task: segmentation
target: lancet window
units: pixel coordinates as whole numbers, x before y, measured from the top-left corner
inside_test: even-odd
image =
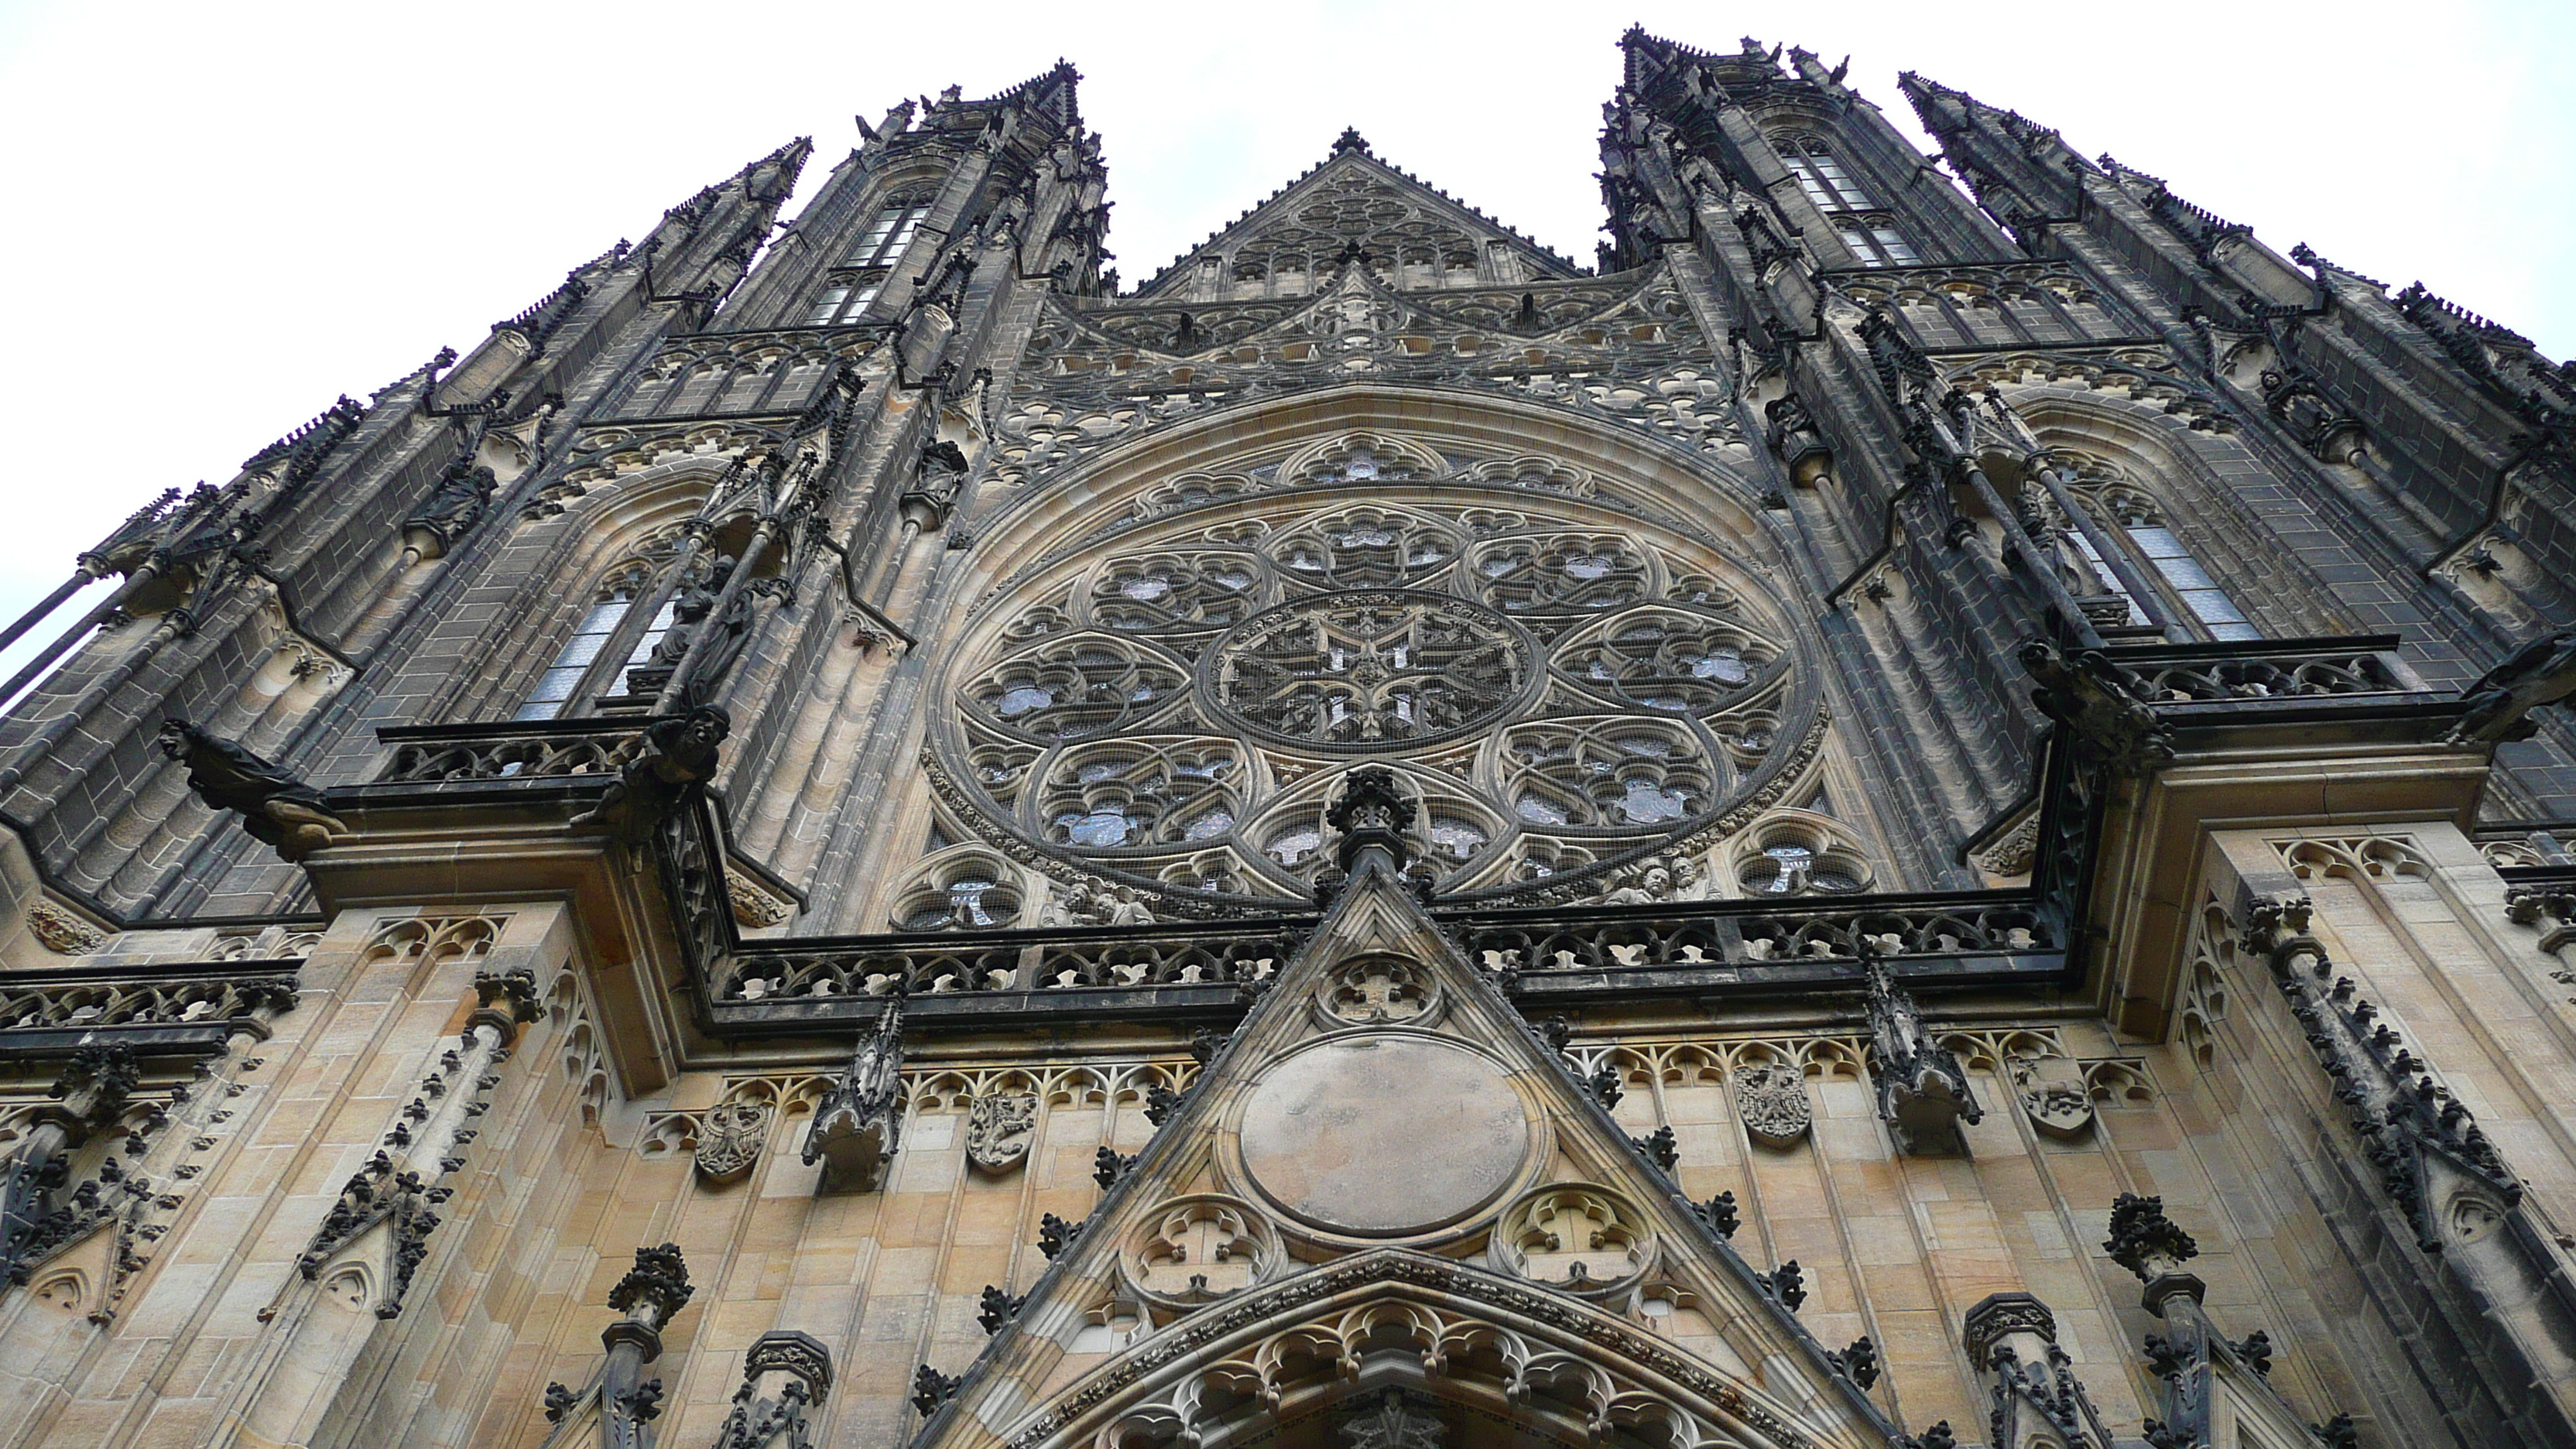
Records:
[[[860,237],[845,261],[845,265],[856,267],[889,267],[911,242],[929,209],[929,198],[919,195],[899,195],[885,201],[867,231]]]
[[[1810,135],[1790,135],[1778,139],[1776,149],[1811,201],[1823,211],[1869,211],[1878,206],[1864,188],[1850,176],[1824,140]]]
[[[831,326],[852,324],[862,320],[868,308],[882,289],[884,273],[881,269],[862,272],[843,272],[834,274],[803,320],[805,326]]]
[[[1894,218],[1846,168],[1825,139],[1800,132],[1775,138],[1775,148],[1809,200],[1828,218],[1847,249],[1861,265],[1871,267],[1908,266],[1921,260]]]
[[[2262,638],[2229,594],[2181,540],[2152,495],[2109,475],[2103,464],[2080,464],[2075,497],[2102,530],[2128,547],[2131,562],[2143,567],[2131,571],[2158,588],[2158,610],[2168,619],[2181,619],[2219,642]],[[2118,598],[2128,604],[2127,624],[2135,628],[2152,622],[2112,561],[2105,558],[2085,531],[2058,513],[2053,503],[2036,504],[2072,563],[2079,591]]]

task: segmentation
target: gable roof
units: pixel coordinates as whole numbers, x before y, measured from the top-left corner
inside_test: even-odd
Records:
[[[1499,241],[1544,276],[1563,278],[1585,274],[1574,262],[1413,175],[1379,158],[1355,129],[1346,129],[1324,159],[1143,283],[1132,296],[1146,300],[1179,288],[1200,260],[1210,255],[1232,256],[1245,250],[1302,249],[1318,264],[1330,264],[1354,244],[1365,254],[1376,245],[1469,243],[1479,249]]]

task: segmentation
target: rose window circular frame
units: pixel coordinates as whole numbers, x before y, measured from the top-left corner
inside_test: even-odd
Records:
[[[984,601],[936,678],[929,756],[942,793],[970,828],[1043,868],[1146,889],[1185,914],[1230,908],[1275,910],[1310,896],[1333,833],[1322,817],[1343,772],[1363,762],[1392,764],[1425,806],[1419,825],[1440,894],[1453,900],[1576,899],[1658,852],[1703,846],[1750,823],[1812,755],[1822,723],[1817,669],[1801,668],[1787,612],[1753,570],[1706,539],[1566,495],[1460,478],[1414,480],[1399,498],[1366,476],[1291,488],[1208,490],[1207,501],[1142,517],[1027,569]]]

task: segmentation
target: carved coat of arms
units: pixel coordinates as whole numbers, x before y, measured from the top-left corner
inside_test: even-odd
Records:
[[[1738,1116],[1753,1140],[1769,1147],[1789,1147],[1809,1132],[1813,1111],[1801,1068],[1780,1062],[1740,1069],[1732,1075]]]
[[[2081,1064],[2060,1056],[2015,1063],[2013,1073],[2021,1106],[2033,1125],[2042,1132],[2061,1139],[2080,1138],[2093,1124],[2094,1110]]]
[[[711,1184],[727,1184],[741,1179],[751,1171],[764,1147],[772,1116],[769,1104],[753,1101],[724,1103],[708,1111],[702,1120],[695,1151],[696,1170]]]
[[[977,1097],[972,1106],[966,1128],[967,1157],[980,1169],[998,1175],[1022,1164],[1033,1145],[1039,1099],[1032,1093],[1011,1093]]]

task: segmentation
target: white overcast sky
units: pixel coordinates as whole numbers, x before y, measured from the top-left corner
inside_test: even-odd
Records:
[[[125,513],[163,487],[229,478],[241,459],[345,392],[361,399],[449,344],[465,349],[609,243],[646,232],[663,209],[800,133],[818,144],[805,193],[857,140],[851,117],[954,82],[982,96],[1069,58],[1082,70],[1085,118],[1105,138],[1119,267],[1131,285],[1316,161],[1344,125],[1357,125],[1382,156],[1588,265],[1600,222],[1595,134],[1629,22],[1702,49],[1731,49],[1745,33],[1852,59],[1851,81],[1914,133],[1893,76],[1907,67],[2055,127],[2088,156],[2108,151],[2285,251],[2297,241],[2396,287],[2413,280],[2529,335],[2553,358],[2575,353],[2576,2],[2079,4],[1416,4],[834,3],[46,4],[0,0],[0,265],[17,319],[0,357],[0,423],[10,441],[0,556],[0,619],[13,617]]]

